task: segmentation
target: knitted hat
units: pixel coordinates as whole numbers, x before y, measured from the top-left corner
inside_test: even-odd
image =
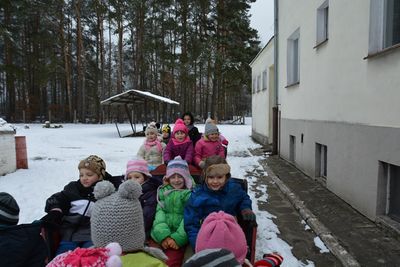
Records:
[[[104,179],[106,171],[106,165],[103,159],[95,155],[91,155],[85,159],[81,160],[78,166],[78,169],[85,168],[90,170],[94,172],[99,176],[100,180]]]
[[[165,179],[169,179],[172,175],[176,174],[180,174],[184,179],[186,188],[191,189],[193,185],[192,182],[192,178],[189,171],[189,167],[187,162],[180,157],[182,156],[176,156],[173,160],[169,161],[167,166]]]
[[[173,130],[173,135],[175,135],[175,133],[179,131],[183,131],[186,135],[188,134],[188,130],[183,120],[179,118],[179,119],[176,120]]]
[[[156,126],[156,123],[154,122],[150,122],[147,126],[145,130],[145,135],[149,135],[147,134],[152,133],[158,134],[158,130]]]
[[[199,252],[195,254],[190,258],[186,262],[182,267],[198,267],[208,266],[231,267],[239,267],[241,266],[233,254],[233,253],[225,249],[218,248],[216,249],[206,249]]]
[[[9,194],[5,192],[0,192],[0,224],[7,225],[17,225],[19,220],[19,214],[20,210],[18,205],[15,199]]]
[[[209,118],[209,119],[206,120],[205,125],[205,130],[204,134],[207,136],[211,134],[218,133],[219,133],[218,127],[216,125],[214,121]]]
[[[227,214],[222,211],[214,212],[208,215],[204,221],[197,236],[196,245],[195,249],[196,253],[205,249],[214,248],[224,248],[232,252],[235,256],[237,261],[242,265],[244,261],[247,253],[247,245],[245,235],[243,231],[232,215]]]
[[[106,245],[111,242],[116,242],[121,244],[123,252],[137,250],[143,248],[145,239],[144,225],[141,205],[138,199],[142,192],[141,186],[135,180],[128,180],[121,184],[117,192],[114,193],[115,189],[111,182],[105,181],[96,184],[94,191],[94,195],[97,200],[94,204],[91,216],[91,235],[93,243],[97,247],[101,247]]]
[[[204,168],[204,175],[203,179],[206,180],[207,176],[221,176],[226,175],[229,179],[230,175],[230,167],[225,159],[217,155],[214,155],[207,158],[206,157]]]
[[[280,255],[276,253],[272,253],[268,254],[264,254],[263,259],[259,260],[254,263],[254,266],[263,267],[279,267],[283,261],[283,257]]]
[[[169,124],[165,124],[164,126],[163,124],[162,131],[162,132],[166,132],[170,134],[171,132],[171,128]]]
[[[119,257],[122,253],[121,246],[117,243],[110,243],[104,248],[76,248],[75,250],[66,252],[59,255],[52,260],[47,266],[48,267],[70,266],[79,267],[95,266],[114,267],[122,267],[122,263]]]
[[[134,160],[129,160],[126,167],[126,173],[125,177],[126,179],[130,172],[138,172],[143,174],[148,177],[152,177],[152,176],[149,171],[147,161],[142,159],[132,159]]]

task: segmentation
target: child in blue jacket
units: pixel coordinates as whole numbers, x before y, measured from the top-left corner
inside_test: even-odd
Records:
[[[234,216],[241,215],[245,221],[255,221],[255,215],[252,210],[252,203],[249,196],[243,189],[240,184],[230,179],[230,168],[225,159],[219,156],[211,156],[205,160],[204,177],[204,182],[193,191],[188,201],[184,210],[184,224],[188,237],[190,243],[193,249],[195,249],[196,239],[202,223],[207,216],[212,212],[223,211]]]

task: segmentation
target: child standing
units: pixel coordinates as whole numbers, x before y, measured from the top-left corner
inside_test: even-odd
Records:
[[[146,128],[145,132],[146,138],[143,145],[138,149],[137,156],[142,159],[146,160],[149,166],[150,172],[163,163],[162,155],[164,149],[166,145],[159,140],[158,135],[158,130],[154,124],[150,123]]]
[[[230,168],[225,159],[218,156],[211,156],[205,160],[204,175],[204,181],[202,185],[197,187],[192,193],[188,201],[184,211],[184,218],[185,228],[190,244],[194,250],[197,237],[202,222],[211,212],[223,211],[234,216],[241,214],[244,220],[249,221],[255,221],[255,215],[252,211],[251,206],[251,201],[246,192],[242,189],[241,185],[231,179]]]
[[[167,265],[170,266],[182,266],[183,259],[186,245],[188,241],[186,233],[184,229],[183,215],[184,207],[190,195],[193,182],[189,172],[188,164],[178,156],[173,160],[168,163],[165,179],[165,185],[160,188],[158,194],[158,203],[155,218],[151,232],[151,236],[163,249],[168,258]]]
[[[43,221],[53,223],[61,226],[61,241],[56,253],[57,255],[69,250],[73,250],[78,247],[86,248],[93,245],[90,235],[90,218],[92,206],[95,201],[93,194],[93,190],[95,185],[98,181],[103,180],[106,174],[106,166],[104,161],[96,155],[92,155],[81,161],[78,166],[80,180],[71,182],[64,187],[63,191],[54,194],[46,200],[45,210],[48,214],[42,218]]]
[[[150,233],[154,219],[157,203],[157,189],[160,184],[157,180],[153,178],[148,169],[148,165],[146,161],[141,159],[137,159],[135,160],[131,160],[127,163],[125,179],[127,180],[131,179],[134,180],[140,184],[142,188],[142,193],[139,198],[142,207],[145,229],[146,237],[147,241],[150,237]]]
[[[211,120],[207,120],[205,126],[205,131],[203,137],[196,143],[195,150],[194,161],[195,165],[203,169],[205,163],[205,159],[213,155],[217,155],[225,159],[225,150],[220,138],[220,134],[218,128]]]
[[[188,136],[188,131],[182,119],[177,119],[173,128],[172,137],[168,143],[165,149],[163,157],[166,164],[177,156],[179,156],[189,164],[192,164],[193,154],[193,146],[192,142]]]
[[[194,146],[201,137],[201,135],[198,130],[198,128],[194,126],[194,117],[192,113],[190,112],[185,112],[182,116],[181,118],[186,126],[188,130],[188,134]]]
[[[162,128],[162,142],[166,144],[168,144],[168,143],[170,139],[171,132],[171,128],[169,124],[165,124]]]

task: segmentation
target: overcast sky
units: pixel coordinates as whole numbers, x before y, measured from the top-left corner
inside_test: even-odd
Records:
[[[251,27],[257,29],[260,37],[261,43],[262,48],[273,35],[274,31],[273,21],[274,19],[274,12],[273,8],[274,0],[258,0],[252,4],[250,11],[251,16],[250,21],[251,19]]]

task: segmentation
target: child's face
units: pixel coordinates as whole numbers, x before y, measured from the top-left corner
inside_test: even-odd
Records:
[[[222,188],[225,184],[227,180],[227,179],[226,175],[217,175],[213,176],[209,175],[206,177],[206,181],[207,185],[211,190],[216,191],[222,189]]]
[[[94,172],[89,169],[85,168],[80,168],[79,171],[80,182],[83,186],[87,188],[91,186],[96,182],[100,180],[100,179],[97,173]]]
[[[173,174],[173,175],[169,177],[169,182],[171,186],[175,189],[183,189],[185,187],[184,178],[179,174]]]
[[[219,140],[219,133],[212,133],[214,134],[209,134],[208,137],[209,140],[214,142],[218,140]]]
[[[190,116],[186,115],[185,115],[183,119],[184,123],[186,126],[190,125],[191,121],[191,120]]]
[[[139,183],[139,184],[143,184],[145,180],[144,174],[143,174],[139,172],[133,171],[134,172],[130,172],[127,176],[127,180],[132,179]]]
[[[184,141],[184,140],[186,136],[186,134],[182,131],[177,131],[174,136],[176,140],[180,142]]]
[[[169,137],[169,133],[165,131],[162,132],[162,137],[164,138],[168,138]]]
[[[156,140],[157,136],[157,134],[153,132],[148,132],[150,133],[147,133],[146,137],[148,141],[152,142]]]

